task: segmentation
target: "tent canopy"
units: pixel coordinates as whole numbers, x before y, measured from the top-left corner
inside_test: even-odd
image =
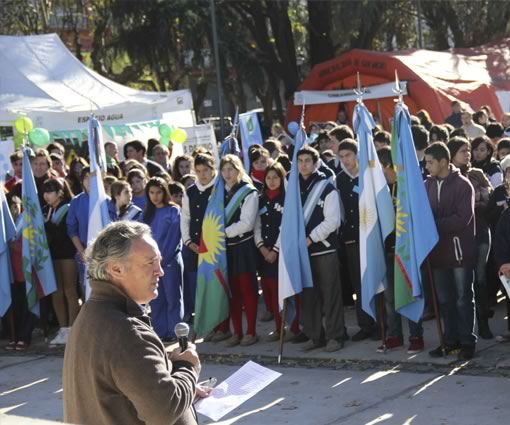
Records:
[[[123,86],[105,78],[84,65],[69,51],[56,34],[29,36],[0,36],[0,61],[3,65],[0,81],[0,122],[9,123],[20,113],[25,113],[34,121],[34,125],[51,130],[65,130],[85,127],[91,110],[106,124],[123,124],[160,119],[167,113],[178,112],[184,121],[181,125],[194,125],[192,98],[189,90],[162,93],[142,91]]]
[[[332,90],[353,89],[356,85],[356,73],[359,72],[362,86],[366,87],[395,82],[395,69],[401,81],[406,81],[408,94],[403,97],[412,114],[421,109],[426,109],[434,122],[442,123],[451,112],[451,101],[459,100],[469,108],[476,109],[483,105],[489,105],[499,120],[504,109],[509,111],[510,105],[501,104],[509,93],[510,38],[494,44],[472,49],[459,49],[447,52],[440,52],[424,50],[413,50],[385,53],[355,49],[345,53],[336,58],[315,66],[299,88],[300,91],[315,90]],[[338,111],[343,107],[351,119],[355,101],[349,101],[342,103],[311,105],[306,108],[306,123],[336,120]],[[389,128],[389,121],[394,113],[394,100],[390,98],[365,100],[365,103],[374,116],[382,123],[385,128]],[[302,109],[290,101],[288,111],[288,121],[298,121]]]

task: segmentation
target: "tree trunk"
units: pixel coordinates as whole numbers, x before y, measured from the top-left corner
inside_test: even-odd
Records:
[[[315,65],[331,59],[335,57],[335,51],[331,37],[330,31],[331,31],[331,1],[312,0],[308,0],[307,5],[308,9],[309,23],[310,64],[312,68]]]

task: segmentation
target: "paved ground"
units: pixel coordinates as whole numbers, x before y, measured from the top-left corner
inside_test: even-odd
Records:
[[[507,393],[510,381],[506,378],[458,375],[462,368],[451,368],[449,373],[415,373],[399,372],[394,368],[368,371],[338,370],[289,368],[273,368],[283,374],[274,383],[221,420],[219,424],[282,424],[321,425],[332,424],[355,425],[389,424],[436,425],[491,425],[506,423],[510,410]],[[2,425],[33,423],[20,421],[17,416],[53,420],[62,420],[61,356],[26,356],[22,358],[0,357],[0,412],[8,415],[0,418]],[[221,381],[235,371],[238,367],[212,364],[205,362],[202,377],[215,376]],[[209,424],[213,422],[201,416],[202,423]]]
[[[255,397],[230,414],[221,423],[261,424],[265,422],[277,424],[378,424],[477,424],[488,425],[505,423],[510,413],[507,394],[510,382],[510,344],[479,340],[477,355],[472,361],[461,363],[454,357],[443,359],[431,359],[426,351],[438,346],[434,321],[425,323],[426,352],[411,356],[402,350],[382,354],[375,352],[379,342],[367,341],[356,343],[348,342],[343,350],[330,354],[318,350],[303,354],[300,345],[289,344],[285,346],[282,365],[276,365],[278,343],[261,342],[250,347],[225,348],[221,343],[216,344],[197,342],[204,366],[202,377],[214,376],[223,379],[250,359],[282,372],[283,376]],[[25,418],[36,418],[54,421],[62,419],[61,388],[62,349],[50,349],[39,335],[28,352],[21,354],[0,353],[0,416],[1,425],[33,423]],[[503,306],[499,306],[491,325],[495,334],[505,334],[507,323]],[[258,333],[263,337],[272,329],[272,323],[259,323]],[[347,323],[354,323],[354,311],[347,310]],[[348,327],[351,335],[356,331],[356,327]],[[203,423],[212,423],[203,417]]]

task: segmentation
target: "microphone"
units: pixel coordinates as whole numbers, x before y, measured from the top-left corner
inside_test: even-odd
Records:
[[[190,329],[188,324],[184,322],[181,322],[175,325],[174,331],[179,343],[179,345],[182,351],[186,350],[188,346],[188,339],[189,331]]]

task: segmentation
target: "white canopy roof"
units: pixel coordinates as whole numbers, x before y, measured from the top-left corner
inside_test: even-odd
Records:
[[[159,93],[136,90],[116,83],[98,74],[84,65],[69,51],[56,34],[29,36],[0,36],[0,62],[2,66],[0,73],[0,123],[11,123],[19,113],[26,113],[34,122],[34,126],[54,130],[78,129],[86,126],[86,122],[91,111],[105,124],[124,124],[159,119],[168,113],[183,111],[174,117],[181,117],[175,123],[176,125],[194,125],[192,98],[189,90]]]

